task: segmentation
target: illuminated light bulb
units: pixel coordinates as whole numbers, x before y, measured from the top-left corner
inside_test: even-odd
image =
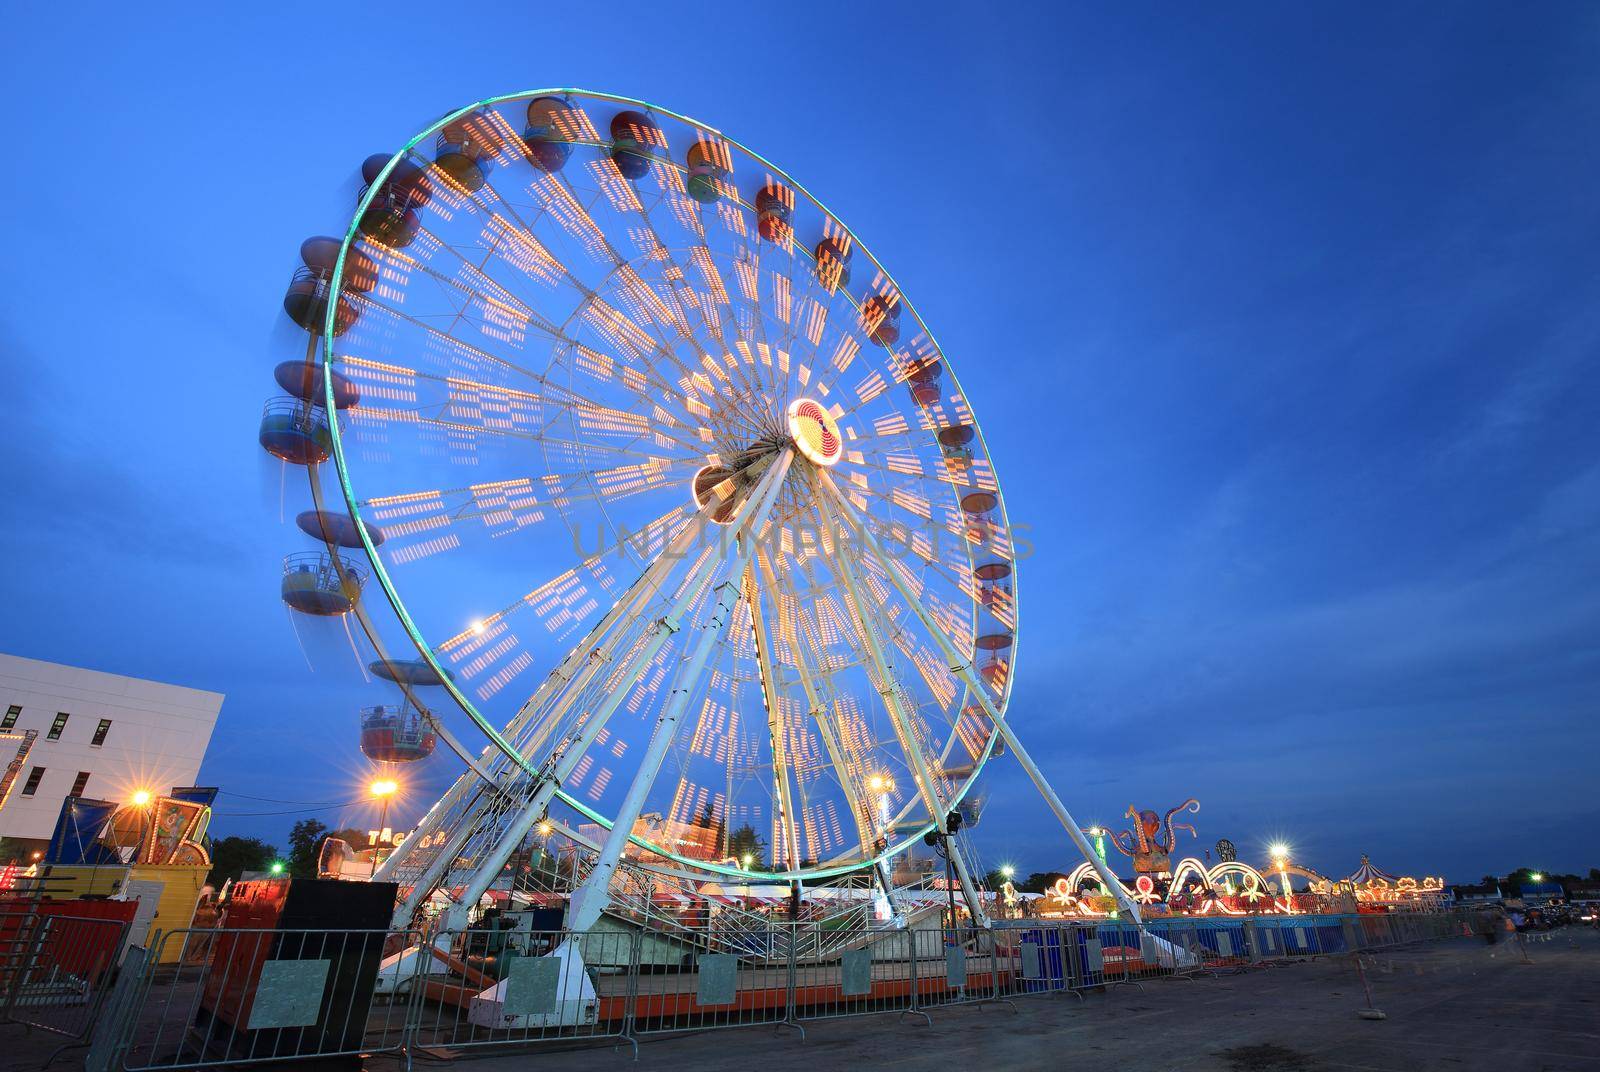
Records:
[[[148,804],[151,799],[151,795],[147,790],[141,789],[136,791],[132,794],[131,801],[134,805],[142,807]]]
[[[473,621],[469,627],[470,632],[475,635],[482,635],[486,628],[485,623],[480,619]]]
[[[385,797],[394,794],[398,789],[397,783],[392,780],[384,779],[372,782],[369,788],[373,796],[380,797]]]

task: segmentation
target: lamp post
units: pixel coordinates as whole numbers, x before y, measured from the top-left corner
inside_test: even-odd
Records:
[[[1293,914],[1292,897],[1286,869],[1289,853],[1289,846],[1281,842],[1273,844],[1270,848],[1270,853],[1279,875],[1284,904],[1285,914]]]
[[[386,825],[389,801],[398,789],[397,783],[390,779],[381,779],[370,783],[370,792],[380,803],[380,817],[377,831],[373,839],[373,852],[369,877],[375,877],[380,845]]]
[[[958,810],[951,810],[946,817],[943,829],[936,828],[924,835],[924,842],[931,847],[946,861],[946,882],[949,901],[948,906],[951,945],[960,945],[957,932],[957,914],[954,894],[955,880],[953,859],[949,846],[949,841],[958,831],[962,824],[962,816]]]
[[[868,786],[871,792],[877,796],[878,810],[878,823],[881,829],[888,826],[890,816],[889,811],[890,805],[889,798],[895,788],[895,783],[890,776],[883,774],[872,774],[868,780]]]
[[[1089,828],[1087,832],[1094,840],[1097,859],[1097,871],[1101,896],[1109,896],[1110,892],[1106,880],[1105,873],[1108,868],[1105,856],[1104,840],[1108,830],[1098,825]]]
[[[147,829],[151,818],[149,808],[152,798],[151,793],[143,788],[134,792],[130,799],[131,804],[140,810],[139,834],[134,853],[131,863],[138,863],[143,844],[147,835]]]

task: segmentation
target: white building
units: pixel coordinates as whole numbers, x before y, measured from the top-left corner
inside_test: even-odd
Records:
[[[125,801],[140,789],[158,795],[175,786],[194,785],[224,697],[216,693],[8,655],[0,653],[0,837],[45,841],[52,835],[65,796]]]

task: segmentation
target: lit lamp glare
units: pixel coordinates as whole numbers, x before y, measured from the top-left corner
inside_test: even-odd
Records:
[[[386,797],[392,795],[397,791],[398,787],[397,783],[392,780],[385,779],[372,782],[369,788],[373,796],[380,797]]]
[[[1289,846],[1281,842],[1270,845],[1270,854],[1275,861],[1282,861],[1288,858],[1289,854]]]
[[[1544,874],[1537,872],[1533,872],[1529,875],[1531,882],[1536,884],[1541,883],[1544,879]]]
[[[139,789],[132,794],[131,799],[131,803],[135,806],[142,807],[148,805],[151,799],[151,795],[147,790]]]
[[[1011,865],[1007,864],[1002,866],[1000,870],[1002,877],[1008,880],[1014,877],[1015,873],[1015,868]]]

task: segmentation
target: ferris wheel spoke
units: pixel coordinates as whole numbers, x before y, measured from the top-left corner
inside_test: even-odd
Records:
[[[799,601],[791,583],[784,582],[767,557],[758,552],[757,561],[768,590],[774,594],[774,602],[781,607],[787,603],[794,607],[796,614],[779,613],[779,627],[792,654],[795,668],[805,696],[808,713],[816,722],[835,775],[849,805],[863,853],[872,851],[877,837],[870,801],[857,790],[864,788],[867,775],[863,765],[851,761],[834,725],[836,713],[832,704],[825,703],[811,672],[811,655],[815,649],[815,639],[808,629],[803,639],[799,611]]]
[[[915,728],[904,707],[900,687],[864,609],[863,595],[847,552],[834,557],[849,594],[849,599],[887,711],[894,726],[903,753],[911,765],[919,793],[934,825],[943,830],[946,810],[937,793],[938,783],[919,745]],[[953,842],[946,841],[945,849],[958,875],[967,904],[974,920],[986,920],[986,914],[964,860]],[[827,505],[821,501],[817,505],[819,512],[827,512]],[[831,483],[824,474],[821,479],[824,486],[831,488]]]
[[[628,791],[615,813],[614,824],[589,876],[574,894],[568,924],[574,932],[583,933],[595,924],[609,899],[609,886],[622,852],[664,758],[676,734],[688,700],[739,599],[739,589],[752,544],[757,540],[792,461],[793,453],[786,449],[774,460],[750,500],[756,505],[749,522],[750,539],[735,540],[729,560],[717,562],[721,579],[715,591],[716,601],[703,621],[680,678],[681,684],[666,701]]]
[[[994,557],[1009,559],[1009,534],[996,527],[985,526],[986,534],[981,541],[973,541],[965,530],[953,531],[947,526],[936,526],[936,532],[946,533],[950,538],[949,543],[954,549],[954,556],[946,561],[935,557],[943,540],[920,546],[910,534],[891,533],[886,536],[898,547],[903,548],[920,563],[954,588],[970,596],[975,594],[975,586],[970,573],[984,550]],[[867,498],[891,506],[903,507],[893,499],[871,489],[853,485],[852,489]],[[880,538],[884,538],[886,529],[895,527],[868,519],[866,523],[871,524]],[[964,576],[951,573],[948,563],[963,570]],[[921,515],[911,512],[920,519]]]
[[[883,566],[951,663],[952,672],[960,676],[971,694],[984,709],[995,730],[1003,737],[1086,860],[1098,867],[1096,855],[1076,822],[1018,738],[987,689],[973,671],[971,662],[938,627],[937,623],[893,571],[876,539],[847,500],[825,477],[823,484],[831,499],[853,528],[859,531],[869,551]],[[1127,896],[1112,883],[1120,907],[1136,921],[1141,918],[1137,908]]]
[[[457,254],[463,269],[484,280],[486,284],[502,295],[501,302],[514,304],[516,311],[527,319],[528,323],[553,341],[564,344],[576,351],[587,352],[587,348],[567,331],[566,325],[558,325],[539,315],[524,299],[517,296],[470,261],[455,247],[447,245],[434,236],[439,245]],[[560,274],[559,281],[571,287],[587,301],[595,301],[599,297],[567,268],[565,263],[552,258],[539,247],[540,263],[547,264]],[[477,291],[434,270],[423,262],[404,257],[405,263],[437,278],[441,286],[453,286],[463,291],[468,306]],[[647,373],[644,378],[657,389],[653,400],[668,399],[676,402],[677,394],[667,382]],[[638,336],[645,337],[647,332],[611,305],[605,307],[611,316],[629,324]],[[545,378],[529,369],[508,365],[511,369],[542,383],[548,382]],[[658,344],[653,352],[676,362],[676,355],[663,345]],[[525,232],[524,245],[535,242],[530,232]],[[644,397],[642,387],[637,393],[640,398]],[[686,409],[679,416],[688,417]]]
[[[435,325],[429,324],[412,315],[375,300],[368,299],[369,305],[421,329],[432,337],[448,341],[451,346],[473,357],[545,385],[552,385],[548,378],[507,358],[464,342]],[[392,370],[388,363],[347,355],[343,362],[356,367],[374,369],[383,374],[390,374]],[[659,384],[660,392],[651,401],[658,403],[665,401],[676,402],[678,397],[668,384]],[[587,353],[588,348],[566,335],[554,332],[551,339]],[[688,426],[693,419],[690,407],[686,406],[674,417],[682,420],[681,426]],[[568,386],[564,392],[587,404],[600,405]],[[641,401],[645,400],[642,383],[638,389],[629,389],[624,382],[623,388]],[[433,377],[445,383],[471,382],[460,376]]]

